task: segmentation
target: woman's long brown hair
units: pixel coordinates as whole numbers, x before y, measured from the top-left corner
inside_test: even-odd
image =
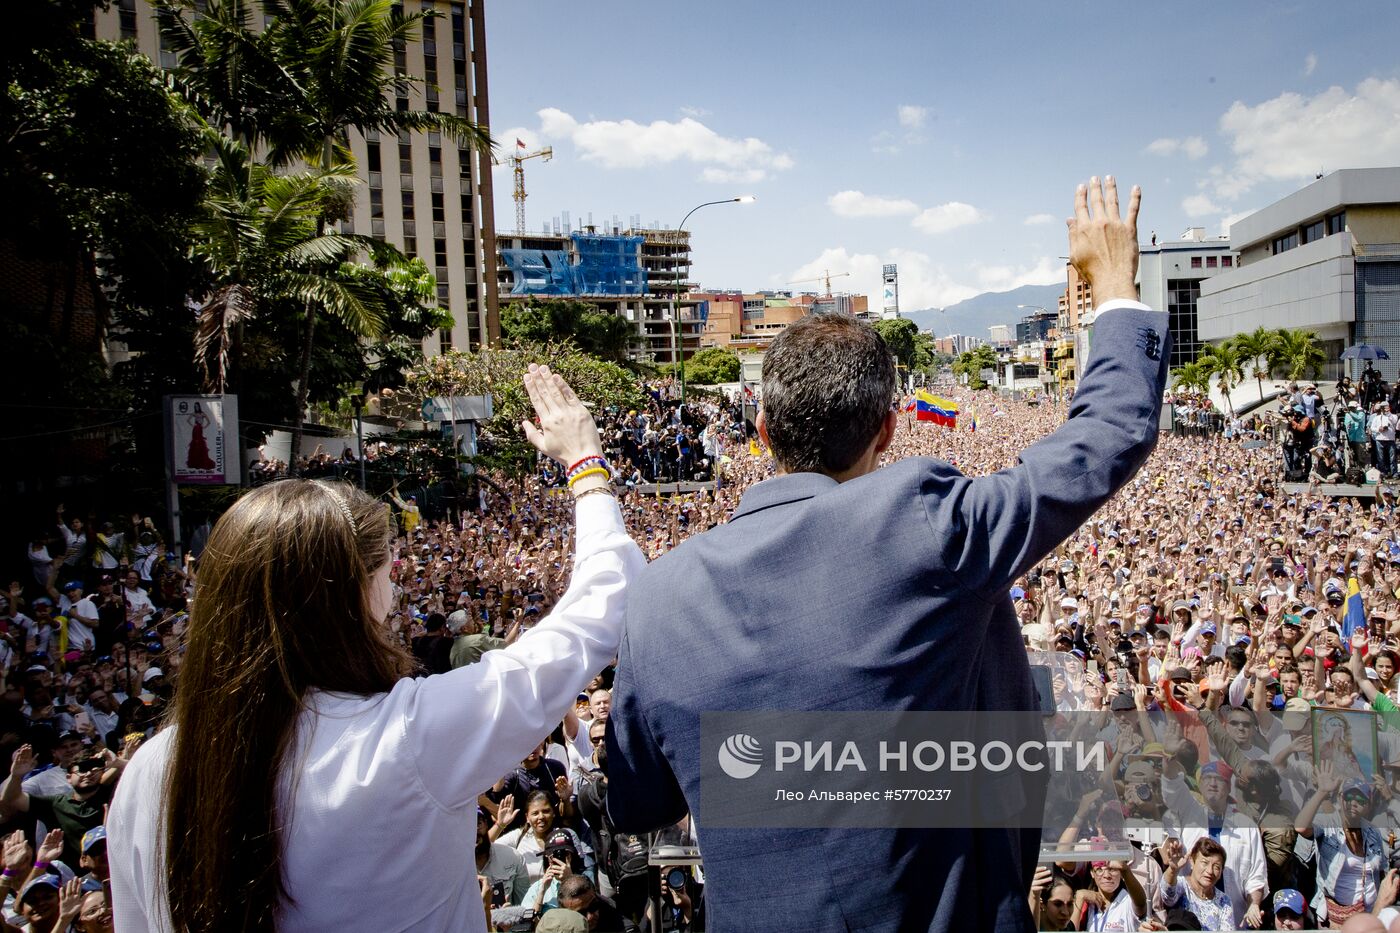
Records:
[[[373,574],[388,560],[390,533],[386,507],[345,484],[287,479],[244,495],[214,526],[200,564],[187,641],[171,715],[176,730],[165,789],[165,877],[173,929],[195,933],[275,930],[278,908],[293,899],[283,880],[281,827],[291,820],[277,792],[304,699],[310,688],[366,695],[387,691],[413,669],[411,655],[390,640],[381,619],[372,618],[368,600]]]

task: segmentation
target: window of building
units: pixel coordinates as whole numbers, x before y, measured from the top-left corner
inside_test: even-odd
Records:
[[[1191,258],[1190,266],[1194,269],[1198,269],[1202,267],[1202,257],[1196,256]]]
[[[1218,260],[1216,256],[1206,257],[1206,268],[1217,268]]]
[[[403,248],[403,252],[411,258],[417,255],[416,237],[409,236],[405,236]]]
[[[406,189],[401,192],[402,213],[404,220],[411,220],[415,219],[415,205],[414,192],[410,189]]]
[[[1299,245],[1299,238],[1296,230],[1275,238],[1272,240],[1272,252],[1276,255],[1295,248]]]
[[[1316,221],[1306,225],[1302,228],[1301,243],[1306,244],[1322,239],[1325,235],[1324,230],[1324,220],[1320,219]]]
[[[367,167],[370,172],[377,173],[382,171],[380,146],[378,142],[367,142]]]
[[[435,222],[441,222],[445,220],[444,194],[439,193],[431,194],[432,215]]]
[[[1330,235],[1343,232],[1346,227],[1346,211],[1341,211],[1330,215],[1326,218],[1327,234]]]
[[[1179,366],[1194,360],[1199,351],[1200,343],[1197,334],[1197,302],[1199,298],[1201,279],[1178,279],[1167,281],[1167,309],[1169,316],[1168,324],[1172,339],[1170,355],[1170,366]]]
[[[135,40],[137,36],[137,23],[136,0],[119,0],[119,15],[120,37],[124,40]]]
[[[1234,265],[1233,261],[1233,257],[1229,256],[1221,257],[1221,266],[1224,268],[1230,268]]]
[[[372,219],[382,219],[384,215],[383,206],[383,194],[382,190],[376,189],[371,189],[369,201],[370,203],[370,214]]]

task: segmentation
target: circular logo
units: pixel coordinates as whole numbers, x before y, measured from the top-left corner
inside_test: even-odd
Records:
[[[762,747],[758,740],[749,735],[740,733],[730,736],[723,744],[718,753],[719,764],[726,775],[736,779],[748,779],[760,770],[763,758]]]

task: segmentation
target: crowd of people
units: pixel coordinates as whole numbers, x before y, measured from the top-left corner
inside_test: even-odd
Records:
[[[1072,799],[1072,817],[1048,830],[1062,860],[1040,871],[1028,900],[1043,929],[1223,929],[1335,924],[1359,911],[1388,917],[1400,886],[1394,840],[1400,828],[1400,590],[1400,518],[1388,487],[1372,501],[1281,493],[1275,454],[1216,432],[1163,435],[1154,454],[1129,487],[1011,590],[1031,659],[1053,669],[1058,710],[1079,728],[1110,733],[1114,756],[1104,782]],[[11,776],[0,791],[6,922],[32,930],[106,930],[103,808],[130,755],[157,730],[181,665],[181,641],[199,565],[170,551],[149,518],[138,515],[69,516],[61,507],[29,546],[29,575],[14,579],[0,598],[0,663],[4,676],[0,750],[11,762]],[[606,816],[607,766],[603,743],[613,669],[598,675],[551,736],[479,798],[476,870],[499,929],[689,929],[703,925],[703,867],[660,871],[646,866],[649,840],[613,831]],[[410,646],[424,676],[466,665],[528,633],[564,593],[571,569],[573,503],[547,469],[521,481],[484,487],[477,508],[433,522],[396,496],[391,630]],[[747,489],[773,473],[770,459],[752,451],[737,408],[666,400],[655,418],[621,411],[606,419],[603,433],[628,529],[649,560],[728,518]],[[975,476],[1013,466],[1020,451],[1063,421],[1065,409],[980,397],[975,432],[904,421],[885,459],[936,456]],[[1368,759],[1314,760],[1313,709],[1374,710],[1376,752]],[[692,472],[707,460],[717,482],[692,493],[656,495],[635,488],[648,479]],[[694,829],[683,822],[662,837],[666,843],[694,843]],[[649,434],[678,440],[658,467]],[[1111,842],[1128,848],[1098,860],[1092,851]]]

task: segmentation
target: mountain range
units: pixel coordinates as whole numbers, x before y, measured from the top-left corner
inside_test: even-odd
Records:
[[[1033,308],[1020,309],[1017,305],[1040,306],[1054,312],[1066,285],[1026,285],[1010,291],[983,293],[942,309],[927,309],[903,313],[901,316],[914,321],[921,331],[932,329],[936,337],[960,334],[988,340],[988,327],[999,324],[1009,324],[1014,339],[1016,321],[1034,312]]]

